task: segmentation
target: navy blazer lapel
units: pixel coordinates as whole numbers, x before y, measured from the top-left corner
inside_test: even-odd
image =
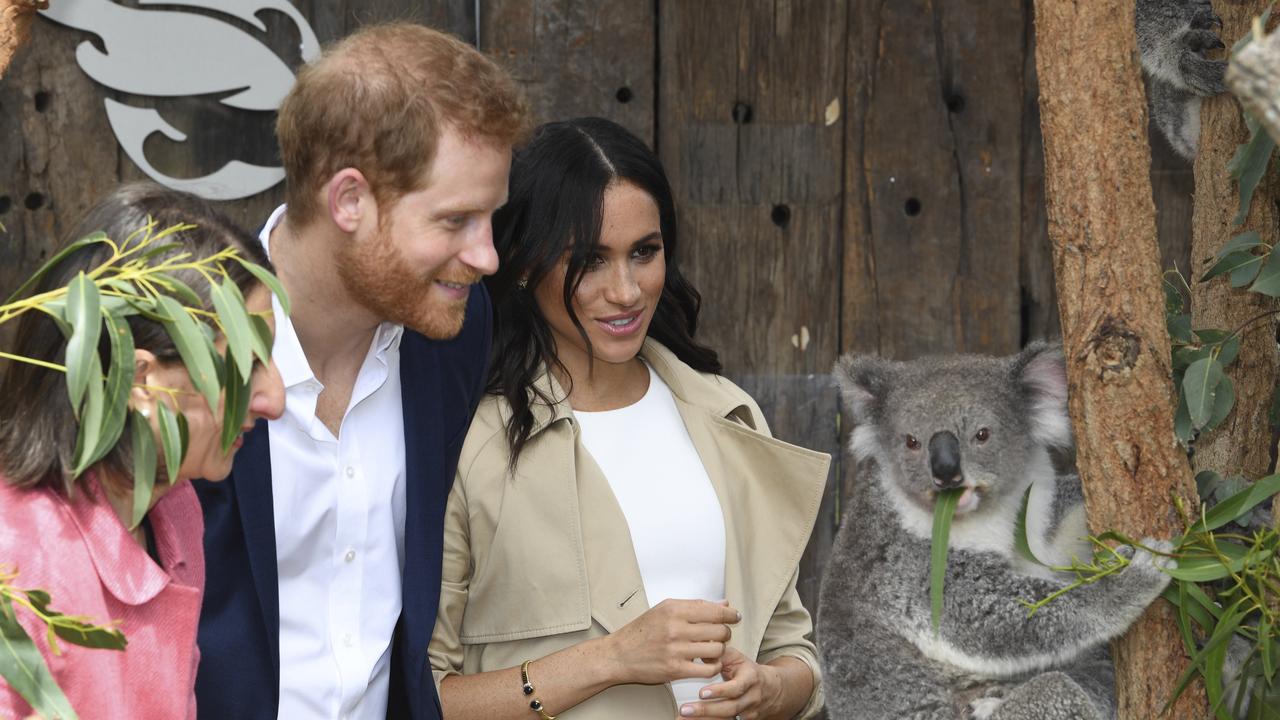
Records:
[[[276,671],[278,688],[279,666],[279,593],[276,547],[274,531],[274,517],[268,421],[260,418],[251,432],[246,434],[237,458],[235,478],[237,499],[249,557],[250,568],[262,610],[272,664]]]
[[[402,583],[404,643],[401,647],[410,677],[416,677],[425,672],[427,647],[435,620],[439,589],[439,566],[442,554],[442,521],[447,488],[445,482],[444,498],[438,497],[442,483],[437,476],[443,471],[443,460],[440,375],[437,357],[438,345],[415,333],[406,331],[402,341],[400,360],[403,421],[405,440],[405,562]],[[409,692],[415,692],[420,688],[409,686]]]

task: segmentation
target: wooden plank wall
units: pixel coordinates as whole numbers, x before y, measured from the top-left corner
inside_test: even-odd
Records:
[[[903,359],[936,352],[1013,352],[1029,339],[1054,336],[1058,327],[1042,197],[1043,177],[1029,0],[408,0],[295,0],[323,42],[368,22],[409,18],[448,29],[492,54],[522,82],[542,120],[593,114],[615,119],[657,146],[677,194],[685,267],[705,297],[701,335],[720,350],[728,375],[758,398],[778,437],[834,454],[829,491],[801,572],[801,595],[812,606],[839,515],[839,487],[855,480],[840,459],[841,429],[837,396],[827,374],[840,352],[870,352]],[[42,261],[74,218],[116,182],[143,177],[113,141],[100,98],[156,107],[192,140],[180,145],[155,136],[146,147],[159,169],[180,178],[209,173],[231,158],[271,165],[276,160],[271,114],[230,111],[215,98],[153,99],[115,94],[94,85],[72,61],[75,46],[89,36],[41,20],[27,49],[0,85],[0,204],[0,293],[12,288]],[[1153,136],[1153,177],[1164,261],[1185,268],[1189,258],[1191,169]],[[267,32],[249,29],[291,64],[297,64],[297,38],[287,19],[267,12]],[[245,226],[256,227],[283,195],[281,187],[224,207]]]

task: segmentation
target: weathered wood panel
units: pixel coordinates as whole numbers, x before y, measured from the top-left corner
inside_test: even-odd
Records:
[[[691,278],[704,294],[701,336],[720,350],[727,372],[757,398],[780,438],[837,454],[836,400],[827,376],[839,349],[841,179],[845,4],[841,2],[755,2],[736,3],[664,2],[660,4],[661,75],[658,108],[658,146],[678,199],[683,256]],[[811,607],[834,528],[834,492],[828,492],[827,509],[801,566],[801,596]]]
[[[578,0],[488,0],[481,5],[480,47],[508,68],[528,92],[538,122],[592,115],[617,121],[651,145],[654,141],[654,127],[656,28],[655,3],[630,0],[608,0],[585,3]]]

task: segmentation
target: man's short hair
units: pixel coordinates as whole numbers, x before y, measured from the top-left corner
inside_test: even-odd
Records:
[[[279,110],[277,131],[285,173],[289,220],[300,225],[310,222],[318,211],[316,194],[333,175],[345,167],[357,168],[365,176],[380,207],[388,207],[405,194],[419,189],[433,160],[441,133],[449,126],[470,140],[511,147],[520,143],[530,130],[530,111],[522,93],[509,74],[476,49],[454,37],[420,25],[401,22],[366,27],[327,48],[320,58],[302,68]]]

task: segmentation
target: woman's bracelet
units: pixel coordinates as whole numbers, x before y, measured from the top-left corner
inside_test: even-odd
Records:
[[[523,694],[531,699],[530,708],[538,714],[540,720],[556,720],[556,717],[546,712],[540,700],[533,696],[535,691],[534,687],[529,678],[528,669],[533,660],[525,660],[520,669]]]

